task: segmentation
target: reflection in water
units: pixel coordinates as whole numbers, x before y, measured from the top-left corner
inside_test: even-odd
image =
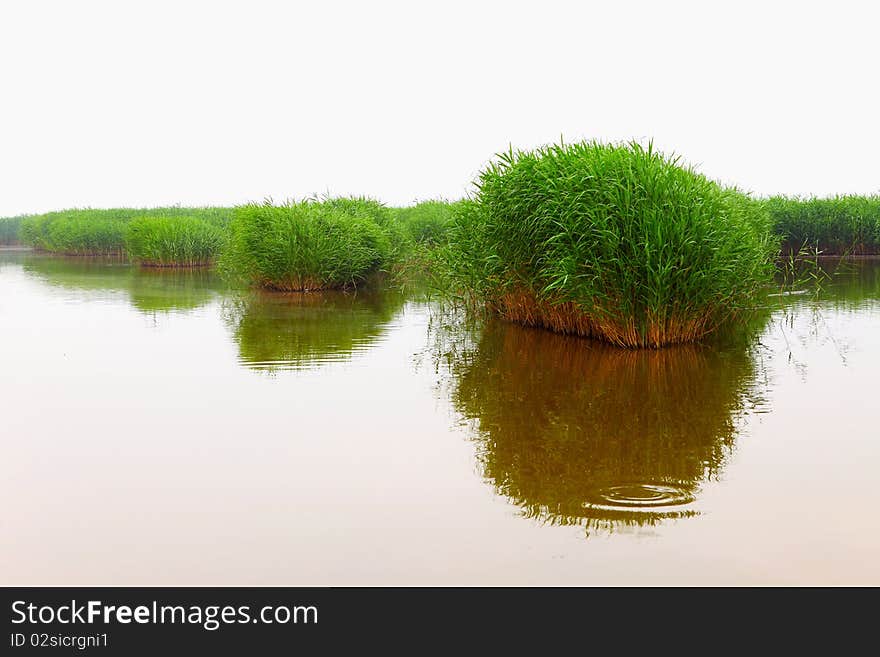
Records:
[[[880,299],[880,258],[868,257],[855,259],[839,257],[825,257],[814,259],[803,259],[795,262],[793,267],[785,267],[789,275],[777,277],[777,282],[784,286],[786,278],[794,278],[797,282],[794,289],[774,296],[784,297],[782,307],[803,306],[805,302],[821,302],[826,309],[857,310],[866,305],[875,305]]]
[[[27,254],[21,259],[24,271],[50,285],[67,289],[86,292],[105,291],[126,293],[133,306],[144,313],[186,311],[206,305],[222,287],[216,274],[209,270],[201,269],[179,269],[167,268],[159,270],[134,267],[121,260],[109,258],[55,257],[38,254]]]
[[[283,322],[306,313],[304,302],[332,304],[331,296],[290,299],[246,296],[233,307],[236,292],[223,293],[196,311],[146,316],[132,305],[135,272],[125,265],[108,265],[107,277],[82,262],[39,265],[38,255],[0,252],[0,490],[3,537],[0,584],[229,585],[396,585],[460,583],[468,585],[725,585],[880,584],[880,494],[876,470],[880,455],[876,384],[880,363],[880,266],[867,263],[828,282],[818,302],[811,293],[776,296],[757,348],[747,343],[627,353],[589,342],[501,324],[471,327],[436,307],[414,303],[394,314],[399,303],[335,296],[340,308],[314,321]],[[269,376],[242,368],[238,356],[302,366],[323,358],[347,359],[379,332],[369,350],[344,363]],[[188,286],[172,287],[161,272],[140,280],[175,297],[160,308],[193,306]],[[450,412],[470,418],[467,442],[450,429]],[[424,345],[426,317],[434,329],[421,370],[411,355]],[[656,521],[663,541],[641,541],[622,534],[649,532]],[[759,421],[747,412],[759,394],[768,398]],[[438,399],[438,374],[452,394]],[[583,541],[583,531],[615,534]],[[811,375],[792,367],[792,352]],[[559,531],[542,523],[575,524]],[[701,518],[664,519],[698,512]],[[784,310],[794,319],[780,327]],[[837,347],[849,355],[843,367]]]
[[[207,269],[142,268],[134,270],[129,291],[133,305],[143,312],[194,309],[205,305],[213,298],[214,294],[223,288],[215,273]]]
[[[496,488],[522,508],[526,516],[554,524],[584,524],[587,532],[653,524],[662,519],[693,515],[699,484],[718,475],[734,443],[738,418],[747,409],[761,403],[755,391],[756,367],[752,352],[742,340],[719,347],[694,345],[655,350],[624,350],[585,340],[493,321],[484,325],[474,348],[452,362],[455,406],[466,418],[474,420],[484,475]]]
[[[819,261],[819,268],[827,282],[820,284],[819,298],[828,308],[856,310],[867,305],[875,306],[880,300],[880,258],[868,258],[857,260],[829,259]]]
[[[778,346],[788,365],[794,367],[803,379],[811,368],[810,363],[819,362],[818,353],[823,346],[831,346],[839,363],[846,365],[851,364],[850,353],[864,337],[841,325],[847,318],[860,319],[880,310],[880,258],[868,258],[848,259],[831,257],[796,262],[796,274],[800,283],[797,289],[777,295],[779,302],[773,316],[774,334],[783,340]]]
[[[355,293],[334,291],[286,294],[259,292],[252,292],[228,304],[226,311],[227,323],[233,328],[235,340],[238,344],[240,362],[249,368],[268,371],[306,369],[330,362],[349,360],[353,354],[363,351],[380,338],[404,302],[403,296],[392,291],[361,290]]]

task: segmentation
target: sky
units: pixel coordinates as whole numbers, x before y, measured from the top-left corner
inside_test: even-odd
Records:
[[[499,151],[581,139],[652,141],[661,152],[675,153],[709,177],[759,195],[788,194],[880,193],[880,5],[868,2],[554,2],[382,2],[151,1],[147,2],[4,0],[0,8],[0,216],[67,208],[172,205],[228,205],[271,198],[279,201],[319,194],[372,196],[392,205],[466,195],[480,169]]]

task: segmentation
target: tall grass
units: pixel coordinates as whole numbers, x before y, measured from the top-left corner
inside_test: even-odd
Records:
[[[772,236],[769,217],[761,204],[734,189],[724,188],[652,148],[633,143],[618,145],[587,142],[502,154],[478,176],[475,198],[459,205],[448,245],[438,257],[446,281],[455,292],[484,305],[504,318],[524,324],[600,339],[625,347],[655,347],[698,340],[731,319],[749,311],[772,276],[778,241]]]
[[[393,214],[390,208],[379,201],[368,197],[362,196],[358,197],[324,197],[311,201],[322,207],[337,210],[349,215],[371,220],[381,226],[388,226],[393,220]]]
[[[196,218],[219,228],[227,225],[231,218],[231,208],[187,208],[175,206],[164,208],[73,209],[25,217],[21,223],[20,234],[22,242],[39,250],[68,255],[107,255],[126,256],[126,241],[128,224],[137,219],[161,217],[167,219],[183,220]]]
[[[384,258],[385,265],[389,266],[401,263],[412,254],[414,244],[404,224],[398,220],[396,209],[392,209],[375,199],[362,197],[324,197],[318,200],[322,207],[341,211],[351,216],[370,220],[380,227],[387,238],[386,251]]]
[[[431,200],[418,203],[413,206],[395,209],[396,219],[401,225],[407,235],[414,243],[432,246],[445,243],[452,226],[457,203],[441,200]]]
[[[880,195],[870,196],[837,196],[829,198],[814,198],[804,199],[780,196],[769,198],[764,203],[771,216],[775,230],[783,239],[783,252],[798,252],[804,247],[813,252],[836,255],[849,254],[859,255],[880,254]]]
[[[357,199],[342,199],[327,202],[307,201],[275,205],[270,202],[240,206],[236,209],[227,245],[221,256],[221,267],[226,274],[249,284],[268,289],[290,292],[355,287],[371,273],[389,263],[393,253],[390,228],[379,222],[391,221],[377,212],[377,205]]]
[[[49,214],[28,217],[22,222],[21,235],[24,242],[38,250],[67,255],[123,256],[125,251],[125,221],[113,216],[95,215],[84,213],[47,213]]]
[[[143,265],[164,267],[171,266],[182,266],[191,267],[211,265],[215,260],[225,240],[225,231],[216,225],[202,219],[186,216],[173,217],[161,216],[143,216],[132,220],[126,227],[125,244],[129,257]]]

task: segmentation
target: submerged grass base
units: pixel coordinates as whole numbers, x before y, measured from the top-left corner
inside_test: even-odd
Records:
[[[211,260],[192,262],[156,262],[141,260],[137,263],[142,267],[154,269],[196,269],[200,268],[213,267],[215,263]]]
[[[286,279],[262,279],[257,282],[257,286],[268,291],[285,292],[295,293],[302,292],[323,291],[337,289],[341,289],[347,286],[341,284],[338,285],[331,282],[312,277],[304,277],[292,276]]]
[[[692,342],[701,339],[715,328],[708,314],[690,318],[680,317],[649,317],[641,328],[632,317],[624,320],[607,317],[598,317],[585,312],[572,302],[551,303],[537,299],[533,293],[523,291],[502,295],[490,305],[490,309],[503,319],[531,327],[545,328],[558,333],[598,339],[621,347],[638,348],[657,348],[667,345]]]

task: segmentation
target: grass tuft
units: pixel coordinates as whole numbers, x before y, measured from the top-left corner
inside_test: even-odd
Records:
[[[377,217],[368,212],[361,212],[365,206],[357,200],[341,199],[327,202],[307,201],[275,205],[269,202],[239,206],[231,223],[229,239],[221,257],[221,267],[226,274],[245,283],[267,289],[290,292],[354,287],[389,261],[392,251],[390,230],[378,223]]]
[[[479,175],[475,197],[458,205],[448,244],[437,257],[442,274],[451,290],[513,322],[603,340],[622,347],[657,347],[702,339],[728,320],[749,311],[771,278],[779,242],[771,234],[769,217],[762,204],[735,189],[725,188],[653,149],[634,143],[619,145],[587,142],[502,154]]]
[[[408,236],[415,244],[433,246],[445,243],[452,226],[457,203],[439,200],[422,201],[414,206],[396,209],[396,218]]]
[[[164,267],[199,267],[213,264],[225,240],[225,233],[223,229],[204,220],[193,217],[144,216],[132,220],[126,227],[125,246],[129,257],[145,266]]]

